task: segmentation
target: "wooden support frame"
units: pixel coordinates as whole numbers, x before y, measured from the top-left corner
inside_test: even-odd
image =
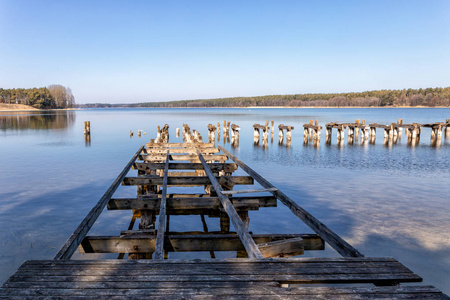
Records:
[[[199,232],[195,234],[185,234],[168,232],[165,236],[164,249],[167,252],[219,251],[244,251],[245,249],[239,237],[236,233],[225,233],[227,234],[213,232],[209,233]],[[85,253],[123,253],[136,252],[155,252],[156,238],[154,232],[131,234],[124,236],[89,236],[84,239],[79,248],[80,252]],[[297,239],[301,239],[305,251],[320,251],[324,249],[324,242],[317,234],[251,234],[252,239],[264,249],[268,243],[271,246],[290,242]]]
[[[88,214],[69,238],[56,255],[53,259],[70,259],[73,254],[76,250],[81,242],[86,236],[88,232],[95,222],[110,199],[121,183],[144,148],[144,146],[141,146],[108,189]]]
[[[295,202],[289,197],[281,191],[279,190],[270,192],[294,213],[299,218],[340,254],[344,257],[363,257],[364,255],[357,250],[316,218]],[[256,172],[223,147],[219,145],[218,148],[227,156],[265,188],[276,188],[273,185]]]
[[[252,238],[249,233],[245,228],[245,226],[236,211],[234,207],[227,196],[220,193],[223,190],[220,185],[218,181],[214,175],[200,152],[201,151],[197,151],[199,159],[203,165],[205,171],[223,206],[238,234],[247,253],[250,258],[263,258],[263,256],[259,250],[256,244]]]
[[[169,159],[170,161],[169,155],[170,151],[168,149],[167,151],[165,165],[162,192],[161,200],[160,205],[160,210],[158,224],[158,228],[156,241],[155,252],[155,259],[159,260],[164,259],[164,240],[166,221],[166,201],[168,177],[168,171]]]

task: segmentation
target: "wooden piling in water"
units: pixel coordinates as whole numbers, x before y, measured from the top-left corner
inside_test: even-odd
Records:
[[[84,124],[84,134],[90,134],[90,121],[85,121]]]

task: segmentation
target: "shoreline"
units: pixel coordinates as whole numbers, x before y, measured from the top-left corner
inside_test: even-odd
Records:
[[[24,105],[12,104],[0,104],[0,112],[12,112],[43,111],[72,111],[90,109],[115,109],[119,108],[132,109],[196,109],[216,109],[214,108],[223,109],[294,109],[361,109],[371,109],[404,108],[450,108],[449,106],[436,106],[432,107],[426,106],[375,106],[377,107],[369,106],[256,106],[234,107],[236,106],[228,107],[94,107],[76,108],[54,109],[40,109],[29,106]],[[10,105],[16,106],[16,108],[6,107]]]

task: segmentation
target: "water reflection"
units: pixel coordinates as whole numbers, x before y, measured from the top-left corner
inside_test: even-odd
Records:
[[[10,115],[10,112],[6,115],[0,113],[0,127],[3,131],[10,130],[26,130],[30,129],[39,130],[62,129],[67,129],[75,124],[76,117],[75,112],[71,111],[60,111],[56,112],[40,112],[15,113],[14,115]]]

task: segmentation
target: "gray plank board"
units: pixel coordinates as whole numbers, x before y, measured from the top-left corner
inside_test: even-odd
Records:
[[[175,177],[168,177],[168,185],[181,185],[185,186],[204,185],[210,185],[211,183],[210,179],[206,176],[179,176]],[[163,185],[163,177],[155,175],[145,175],[138,177],[124,177],[122,185]],[[249,176],[230,176],[231,180],[236,184],[245,185],[249,185],[254,183],[253,178]]]
[[[222,206],[219,197],[190,197],[168,198],[166,196],[166,202],[167,210],[207,209],[220,209]],[[139,209],[146,209],[159,210],[160,206],[160,197],[140,197],[138,198],[132,198],[112,199],[108,202],[107,209],[112,210]],[[236,208],[242,207],[252,209],[257,209],[260,207],[276,207],[277,201],[275,197],[271,196],[264,196],[260,197],[230,197],[230,200]]]
[[[166,222],[166,200],[168,180],[168,166],[170,158],[169,157],[169,150],[167,150],[166,157],[164,173],[163,181],[162,194],[160,202],[159,218],[158,223],[158,229],[156,238],[155,253],[155,259],[159,260],[164,259],[164,241]]]
[[[237,234],[196,234],[194,235],[174,235],[166,236],[165,241],[165,251],[170,252],[215,251],[243,251],[245,249]],[[89,236],[84,239],[80,246],[80,251],[87,253],[119,253],[142,252],[154,252],[155,248],[155,236],[147,234],[134,234],[125,236]],[[324,250],[324,241],[315,235],[291,235],[287,234],[283,235],[260,234],[250,235],[259,244],[290,238],[300,237],[304,239],[304,250]],[[133,250],[137,247],[139,251]]]
[[[182,286],[181,285],[177,288],[160,288],[156,287],[150,288],[120,288],[110,284],[111,288],[107,289],[103,288],[99,289],[73,288],[47,288],[7,289],[3,291],[3,295],[18,296],[16,295],[29,296],[91,296],[94,294],[100,296],[115,296],[119,295],[124,296],[161,295],[171,296],[172,295],[182,296],[203,295],[225,296],[242,295],[302,295],[306,296],[313,295],[379,295],[403,295],[407,294],[415,296],[426,294],[439,294],[440,292],[435,288],[431,286],[417,287],[418,286],[404,287],[360,287],[356,288],[320,287],[281,288],[276,286],[265,285],[255,286],[247,286],[243,285],[238,287],[216,288],[198,287],[198,288]]]

